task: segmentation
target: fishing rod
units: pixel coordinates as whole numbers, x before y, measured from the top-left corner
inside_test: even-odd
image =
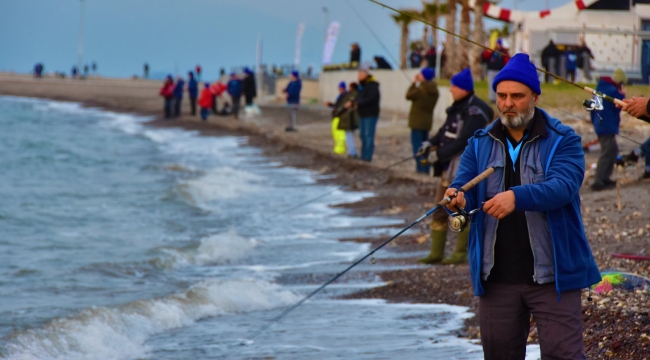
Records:
[[[495,167],[490,167],[460,188],[452,195],[444,198],[431,209],[394,235],[376,247],[371,251],[359,259],[327,281],[322,285],[308,294],[275,317],[267,322],[262,326],[251,334],[239,344],[243,345],[249,343],[266,330],[308,300],[355,267],[408,230],[435,212],[450,204],[453,199],[461,192],[466,192],[470,190],[495,172]]]
[[[299,208],[309,204],[345,187],[347,187],[355,183],[373,176],[381,172],[389,169],[401,164],[414,158],[415,154],[410,156],[402,159],[391,164],[387,166],[376,170],[360,177],[354,179],[346,184],[338,186],[335,188],[327,192],[306,201],[288,209],[281,213],[283,215],[291,212]]]
[[[536,70],[561,81],[576,87],[589,93],[592,95],[592,99],[585,101],[585,104],[589,103],[593,110],[602,110],[602,99],[612,102],[625,109],[626,104],[622,101],[602,93],[586,86],[582,86],[574,82],[555,74],[540,68],[536,68]],[[368,0],[371,2],[382,7],[402,15],[407,16],[415,20],[447,34],[475,45],[487,50],[492,51],[502,56],[507,56],[505,53],[498,51],[480,43],[447,30],[436,25],[431,24],[422,18],[414,14],[399,10],[376,0]]]
[[[583,122],[591,124],[591,121],[587,119],[582,118],[574,114],[567,111],[554,106],[549,105],[545,103],[540,103],[540,106],[553,108],[554,109],[558,111],[563,113]],[[623,135],[619,134],[614,134],[617,136],[624,139],[636,144],[642,146],[643,144],[637,141]]]

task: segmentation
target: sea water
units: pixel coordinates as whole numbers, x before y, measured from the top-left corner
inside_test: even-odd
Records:
[[[78,104],[0,96],[0,350],[0,357],[11,359],[201,359],[227,358],[330,359],[337,358],[366,359],[422,358],[481,359],[480,347],[453,334],[470,315],[466,308],[446,305],[392,304],[377,300],[337,300],[337,295],[383,284],[371,270],[381,270],[377,265],[363,264],[357,271],[364,276],[348,276],[310,300],[250,342],[249,335],[369,249],[369,245],[338,240],[356,236],[386,236],[404,224],[392,218],[356,217],[329,205],[357,201],[373,194],[365,192],[347,192],[317,183],[318,173],[284,166],[278,160],[264,157],[259,149],[247,146],[245,137],[210,137],[176,128],[155,128],[143,124],[149,118],[85,108]],[[334,189],[331,195],[286,214],[293,206]],[[382,224],[382,231],[371,229]]]

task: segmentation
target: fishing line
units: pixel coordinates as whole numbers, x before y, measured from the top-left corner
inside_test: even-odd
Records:
[[[376,252],[435,212],[447,205],[461,192],[466,192],[470,190],[495,172],[495,168],[493,167],[487,169],[456,191],[452,196],[444,197],[441,201],[428,211],[391,237],[360,258],[319,287],[305,296],[297,302],[290,306],[281,313],[250,334],[247,338],[240,342],[240,346],[251,342],[258,336],[291,312],[349,271],[371,256]]]
[[[385,167],[376,170],[360,177],[354,179],[348,183],[337,187],[327,192],[313,198],[288,209],[281,213],[283,215],[291,212],[301,207],[311,203],[320,199],[334,192],[351,185],[362,180],[366,179],[379,173],[401,164],[414,158],[416,156],[412,155],[411,156],[404,158]]]
[[[385,45],[380,38],[360,14],[352,5],[349,0],[346,0],[346,2],[351,9],[359,19],[363,23],[367,29],[376,40],[397,67],[399,64]],[[400,70],[410,83],[411,79],[406,73],[404,69],[400,69]]]
[[[505,53],[492,49],[488,46],[479,43],[475,41],[452,32],[438,26],[430,23],[418,16],[397,9],[376,0],[369,0],[370,2],[405,16],[407,16],[417,21],[432,27],[449,35],[454,36],[460,39],[487,50],[493,51],[502,56],[506,56]],[[601,98],[614,103],[622,107],[627,106],[624,102],[590,88],[586,86],[582,86],[578,84],[553,73],[547,71],[536,67],[536,70],[544,74],[588,92],[594,96]]]

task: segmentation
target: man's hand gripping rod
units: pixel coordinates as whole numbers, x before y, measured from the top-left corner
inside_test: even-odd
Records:
[[[444,198],[435,206],[423,215],[401,230],[396,234],[378,246],[370,252],[358,260],[326,282],[321,286],[313,291],[272,319],[250,335],[246,340],[252,341],[263,332],[299,306],[322,290],[327,286],[334,282],[350,270],[371,256],[377,251],[382,248],[408,230],[436,211],[449,204],[456,195],[460,192],[464,192],[468,191],[494,173],[495,168],[489,168],[463,186],[451,197]],[[245,340],[242,344],[246,342]]]

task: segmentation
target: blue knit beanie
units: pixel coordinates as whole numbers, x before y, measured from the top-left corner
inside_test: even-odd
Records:
[[[466,68],[451,78],[451,84],[466,91],[474,91],[474,84],[473,80],[472,75],[469,68]]]
[[[296,70],[295,70],[291,72],[291,76],[292,75],[297,78],[299,78],[299,72]]]
[[[345,89],[346,89],[347,85],[346,87],[346,83],[345,81],[341,81],[338,85],[338,88]]]
[[[536,94],[541,95],[541,87],[536,68],[531,62],[528,54],[518,53],[509,60],[508,64],[495,76],[492,86],[493,89],[496,93],[497,86],[500,82],[508,80],[522,83],[527,86]]]
[[[426,67],[421,70],[421,73],[425,80],[429,81],[433,79],[434,75],[434,71],[432,68]]]

